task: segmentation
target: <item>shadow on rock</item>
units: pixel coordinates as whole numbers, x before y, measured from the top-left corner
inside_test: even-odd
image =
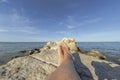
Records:
[[[95,72],[98,77],[98,80],[119,80],[120,78],[120,66],[115,66],[114,64],[112,68],[111,63],[99,62],[94,61],[93,60],[92,65],[95,69]]]
[[[78,73],[81,79],[82,80],[93,80],[93,77],[89,69],[82,63],[78,53],[73,53],[75,54],[71,54],[75,57],[75,64],[74,62],[76,70]]]

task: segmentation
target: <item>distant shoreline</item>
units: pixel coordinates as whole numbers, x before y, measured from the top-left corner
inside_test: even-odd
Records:
[[[19,54],[21,54],[18,52],[22,51],[31,50],[35,48],[38,48],[45,45],[47,42],[0,42],[1,43],[0,46],[1,47],[0,50],[1,51],[0,54],[0,62],[1,62],[6,59],[9,58],[11,58],[18,55]],[[112,56],[114,55],[118,57],[119,59],[120,55],[119,53],[120,45],[119,47],[120,43],[120,42],[76,42],[78,46],[79,46],[82,51],[88,51],[92,49],[93,49],[97,50],[101,52],[105,55],[111,58],[113,62],[116,58],[116,57]]]
[[[99,42],[79,42],[79,41],[76,43],[120,43],[120,41],[107,41],[103,42],[105,41],[101,42],[103,41]],[[45,41],[41,42],[43,41],[39,42],[3,42],[1,41],[0,43],[43,43],[52,42],[54,41],[48,41],[46,42],[47,41],[43,42]]]

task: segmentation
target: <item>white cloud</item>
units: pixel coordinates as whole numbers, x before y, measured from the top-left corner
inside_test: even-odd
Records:
[[[96,19],[85,20],[86,23],[94,23],[98,22],[102,20],[102,18],[94,18]]]
[[[32,34],[37,34],[36,31],[24,30],[17,30],[15,31],[20,32]]]
[[[2,29],[0,29],[0,32],[8,32],[8,30]]]
[[[1,3],[8,3],[8,0],[0,0]]]
[[[2,28],[1,27],[0,32],[4,33],[8,32],[12,33],[10,32],[15,33],[21,33],[34,34],[40,34],[42,31],[36,29],[31,27],[30,29],[30,27],[26,27],[22,28],[18,27],[17,28],[15,27],[11,27],[13,28],[5,27],[7,28]]]
[[[30,24],[31,22],[29,18],[23,15],[18,13],[17,10],[13,9],[13,12],[10,16],[10,17],[13,23],[14,21],[16,25],[17,23],[17,25],[20,24],[20,25],[23,24]]]
[[[88,16],[86,20],[86,18],[81,20],[81,18],[77,18],[73,16],[69,16],[65,19],[67,20],[63,22],[60,22],[61,25],[63,25],[68,29],[74,29],[80,27],[84,25],[95,23],[96,23],[102,20],[102,18],[98,17],[89,19],[89,18]]]
[[[67,32],[65,31],[56,31],[56,33],[65,34]]]
[[[59,22],[58,26],[59,25],[63,25],[64,23],[63,22]]]
[[[73,36],[74,35],[73,32],[75,31],[69,31],[65,30],[67,31],[63,30],[65,31],[56,31],[56,33],[61,34],[65,36]]]
[[[0,14],[0,32],[12,32],[19,33],[17,32],[21,33],[34,34],[40,34],[38,33],[43,32],[41,31],[31,24],[34,23],[27,17],[18,13],[17,10],[13,9],[13,12],[10,14]]]
[[[73,29],[77,27],[71,25],[67,25],[68,30],[69,29]]]
[[[77,27],[75,20],[72,16],[68,16],[66,22],[66,27],[69,29],[73,29]]]

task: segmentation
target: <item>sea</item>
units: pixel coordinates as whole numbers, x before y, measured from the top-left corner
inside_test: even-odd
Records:
[[[4,62],[5,63],[11,59],[12,57],[20,55],[20,51],[29,50],[36,48],[40,48],[46,44],[46,42],[0,42],[0,64],[1,66]],[[108,57],[108,60],[115,62],[120,58],[120,42],[77,42],[78,47],[83,51],[88,51],[93,50],[91,49],[97,50],[101,52]]]

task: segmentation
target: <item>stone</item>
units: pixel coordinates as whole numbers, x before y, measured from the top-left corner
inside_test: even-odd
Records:
[[[77,51],[80,52],[82,52],[79,47],[77,47]]]
[[[94,56],[98,56],[102,55],[99,51],[95,50],[91,50],[89,53],[89,54]]]
[[[120,58],[118,60],[120,63]]]
[[[100,52],[96,50],[92,50],[87,53],[87,54],[91,56],[98,57],[100,59],[104,60],[108,57],[105,56]]]
[[[35,53],[39,53],[40,51],[40,49],[36,48],[34,49]]]
[[[78,50],[75,40],[72,38],[65,38],[61,40],[65,43],[66,43],[66,44],[69,48],[72,53],[79,51]]]
[[[14,59],[19,57],[21,56],[15,56],[10,59]]]
[[[0,80],[46,80],[46,77],[54,71],[58,66],[58,59],[57,48],[57,44],[56,41],[54,46],[54,43],[49,42],[49,43],[44,46],[49,45],[50,47],[50,49],[44,47],[39,50],[41,50],[40,53],[34,54],[30,54],[32,55],[20,57],[13,59],[7,63],[1,66],[0,67]],[[105,60],[101,60],[93,56],[85,55],[86,54],[81,54],[81,52],[80,51],[78,55],[77,50],[77,46],[74,40],[75,39],[67,39],[66,37],[65,41],[66,43],[69,47],[71,51],[76,52],[76,53],[71,54],[75,57],[75,60],[74,65],[75,63],[75,68],[77,72],[81,79],[82,80],[115,80],[119,80],[120,78],[120,65]],[[96,51],[91,51],[98,55],[99,53]],[[54,49],[55,47],[56,49]],[[66,42],[67,41],[69,42]],[[71,45],[72,44],[74,45]]]
[[[98,57],[100,58],[98,59],[105,60],[107,59],[107,57],[103,55]]]
[[[24,55],[28,56],[34,54],[36,52],[34,50],[30,50]]]
[[[22,51],[19,52],[21,53],[26,53],[28,51],[24,50]]]

